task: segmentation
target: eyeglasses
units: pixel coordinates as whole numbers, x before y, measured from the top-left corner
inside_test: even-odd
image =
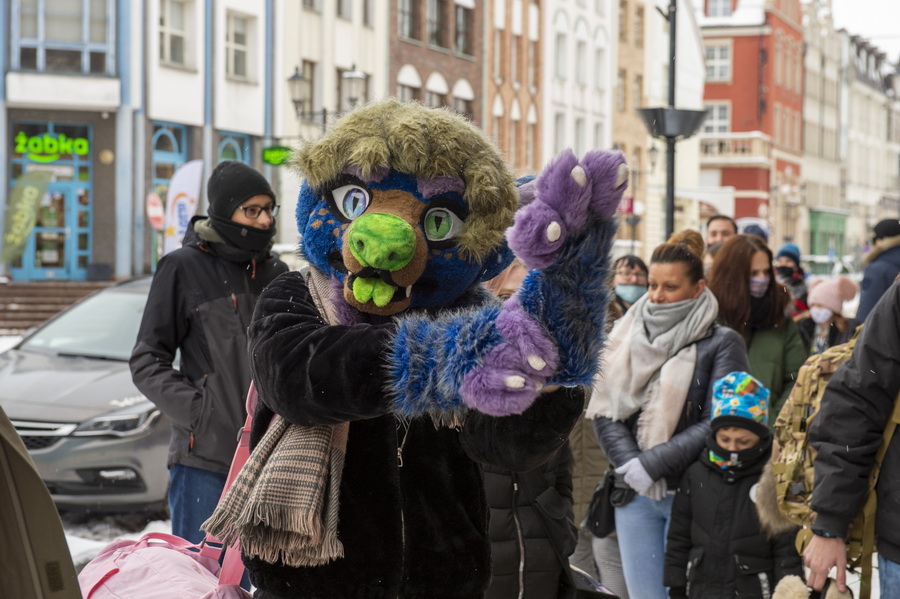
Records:
[[[248,206],[240,206],[240,208],[243,212],[245,217],[251,219],[257,219],[264,210],[267,213],[272,217],[277,216],[280,206],[274,203],[263,207],[254,205]]]
[[[642,272],[638,270],[633,271],[625,270],[616,270],[614,275],[621,277],[625,279],[629,279],[633,278],[638,281],[647,280],[647,275]]]

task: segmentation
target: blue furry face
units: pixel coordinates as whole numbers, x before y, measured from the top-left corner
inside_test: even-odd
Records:
[[[348,172],[316,191],[304,183],[301,189],[296,215],[304,255],[319,270],[339,279],[344,284],[344,296],[350,305],[364,312],[391,315],[410,308],[436,307],[450,304],[476,283],[485,280],[503,268],[509,262],[509,251],[504,244],[483,263],[475,262],[456,243],[455,236],[468,215],[468,208],[463,198],[461,183],[456,181],[424,181],[410,175],[391,171],[379,179],[363,181]]]

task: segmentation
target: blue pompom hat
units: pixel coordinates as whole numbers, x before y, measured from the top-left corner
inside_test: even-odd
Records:
[[[768,436],[768,407],[770,392],[762,383],[747,372],[739,371],[733,371],[715,382],[713,387],[712,426],[713,431],[726,426],[736,426],[748,429],[762,436]]]
[[[780,248],[774,257],[776,260],[781,257],[786,257],[790,259],[800,268],[801,262],[801,252],[799,247],[795,244],[791,243],[787,243]]]

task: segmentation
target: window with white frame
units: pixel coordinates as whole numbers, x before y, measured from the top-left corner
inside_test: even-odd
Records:
[[[721,81],[726,82],[731,80],[731,45],[727,44],[710,44],[705,47],[706,81],[711,82]]]
[[[63,0],[12,0],[11,5],[12,18],[9,26],[10,68],[14,70],[28,70],[44,72],[108,75],[115,74],[114,50],[115,46],[115,0],[94,0],[90,2],[74,2]],[[2,10],[8,10],[5,5]]]
[[[567,36],[563,33],[559,32],[556,34],[555,63],[555,77],[564,81],[566,78],[566,73],[567,59],[566,52]]]
[[[635,7],[634,22],[634,29],[633,36],[635,45],[639,47],[643,46],[644,15],[644,7]]]
[[[587,42],[583,40],[579,40],[576,44],[576,79],[578,84],[582,86],[586,86],[588,82],[587,46]]]
[[[560,112],[555,114],[554,131],[555,136],[554,141],[554,153],[559,154],[565,147],[565,114]]]
[[[538,41],[534,40],[529,40],[528,45],[528,84],[530,89],[534,89],[537,87],[538,75]]]
[[[519,159],[517,144],[518,146],[518,130],[521,122],[517,119],[510,119],[509,136],[509,163],[514,169],[520,165],[518,163]]]
[[[641,107],[643,90],[643,79],[642,75],[635,75],[632,93],[632,98],[633,106],[636,110]]]
[[[432,107],[441,107],[444,103],[444,96],[436,91],[426,90],[425,105]]]
[[[576,155],[581,156],[587,151],[586,143],[586,132],[585,120],[582,118],[576,118],[574,126],[575,142],[575,149]]]
[[[398,84],[397,91],[397,96],[400,101],[406,102],[419,99],[420,95],[420,91],[419,88],[403,84]]]
[[[189,8],[186,2],[179,0],[162,0],[160,4],[160,61],[165,64],[181,66],[188,66],[187,46],[188,34]]]
[[[624,69],[619,69],[617,76],[616,102],[617,110],[622,113],[626,108],[626,73]]]
[[[351,11],[352,5],[352,0],[336,0],[336,13],[338,17],[346,19],[351,19],[352,15]]]
[[[607,86],[606,77],[606,62],[605,49],[601,47],[596,47],[594,53],[594,87],[598,90],[605,90]]]
[[[726,103],[706,103],[707,116],[704,122],[704,133],[724,133],[730,131],[730,126],[729,105]]]
[[[417,9],[419,0],[399,0],[398,5],[398,34],[400,38],[420,40],[418,22],[418,14]]]
[[[226,74],[230,77],[246,80],[251,78],[250,52],[253,23],[253,18],[235,13],[228,13],[226,21]]]
[[[511,79],[514,85],[518,85],[520,81],[519,72],[520,67],[519,54],[521,43],[521,36],[517,35],[511,35],[510,61]]]
[[[495,29],[493,39],[493,63],[492,65],[493,75],[496,81],[500,81],[502,74],[502,33],[500,29]]]
[[[362,5],[362,21],[363,25],[370,27],[374,25],[374,0],[363,0]]]
[[[430,45],[443,48],[447,48],[446,35],[447,28],[446,17],[446,0],[428,0],[428,11],[427,15],[428,31],[428,41]]]
[[[474,13],[473,9],[460,5],[456,5],[455,10],[455,50],[459,53],[467,55],[473,55],[474,51],[472,37],[473,31]]]
[[[732,11],[732,0],[707,0],[707,16],[712,17],[721,17],[730,16]]]

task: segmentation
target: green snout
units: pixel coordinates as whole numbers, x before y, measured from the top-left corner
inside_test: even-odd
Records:
[[[361,265],[392,271],[401,269],[411,261],[416,249],[416,238],[414,230],[406,221],[395,215],[383,213],[364,214],[353,222],[348,233],[348,242],[351,253]]]

